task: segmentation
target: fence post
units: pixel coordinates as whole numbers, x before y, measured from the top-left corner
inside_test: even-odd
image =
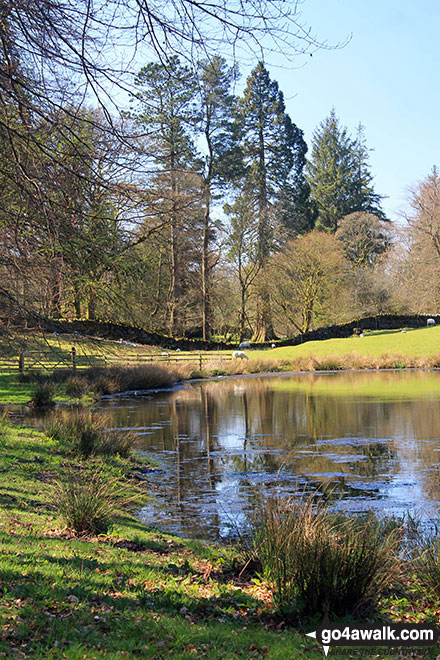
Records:
[[[19,373],[22,374],[24,373],[24,352],[22,349],[19,353]]]
[[[72,346],[71,353],[72,369],[75,374],[76,371],[76,348]]]
[[[202,356],[200,353],[199,358],[199,366],[201,372],[202,370]]]

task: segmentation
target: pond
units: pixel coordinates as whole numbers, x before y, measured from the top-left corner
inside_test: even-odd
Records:
[[[114,428],[137,430],[138,449],[155,459],[159,466],[148,478],[154,498],[141,510],[140,516],[144,523],[186,536],[214,539],[226,539],[244,528],[260,494],[276,488],[288,494],[314,490],[330,500],[332,507],[352,512],[374,511],[398,515],[415,511],[425,518],[435,516],[440,496],[440,372],[402,371],[398,372],[355,372],[312,375],[229,378],[192,383],[175,390],[135,397],[116,397],[103,401],[100,408],[110,414]]]

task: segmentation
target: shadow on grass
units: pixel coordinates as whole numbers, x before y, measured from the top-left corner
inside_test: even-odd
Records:
[[[211,643],[210,628],[216,628],[215,635],[225,647],[232,628],[223,624],[228,620],[236,625],[249,623],[249,617],[261,607],[260,601],[242,592],[222,593],[209,597],[194,592],[189,593],[162,569],[145,561],[129,570],[124,551],[121,557],[85,557],[78,554],[71,557],[55,557],[49,550],[61,552],[60,541],[46,541],[36,536],[30,536],[25,539],[30,544],[48,544],[48,552],[36,556],[35,552],[19,552],[12,559],[16,565],[5,566],[4,555],[0,575],[3,593],[2,606],[11,614],[16,613],[14,626],[7,627],[0,642],[0,649],[18,645],[34,658],[51,658],[49,651],[56,644],[58,649],[81,643],[88,659],[95,648],[108,653],[125,648],[131,652],[145,650],[145,645],[152,645],[144,657],[161,658],[164,647],[185,649],[189,642],[193,645]],[[247,646],[253,643],[248,632],[243,632]],[[243,645],[237,649],[237,657],[243,655]],[[10,548],[20,549],[10,539]]]

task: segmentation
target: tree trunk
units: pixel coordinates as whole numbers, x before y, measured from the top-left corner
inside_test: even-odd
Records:
[[[239,337],[240,344],[244,339],[245,330],[246,324],[246,291],[243,285],[241,288],[241,301],[240,314]]]
[[[181,292],[180,284],[179,259],[179,250],[178,241],[179,237],[178,226],[178,216],[176,204],[177,190],[177,184],[175,166],[175,154],[171,151],[170,161],[172,202],[170,236],[171,266],[170,298],[169,309],[169,330],[171,337],[177,334],[179,323],[179,307]]]
[[[259,287],[257,297],[257,310],[256,323],[251,342],[260,343],[277,338],[273,328],[270,295],[264,282]]]
[[[201,275],[202,283],[202,330],[203,340],[209,340],[211,332],[211,317],[210,294],[210,278],[209,257],[210,199],[210,185],[208,182],[207,187],[204,218],[203,217],[202,253]]]
[[[211,136],[211,115],[208,113],[205,131],[205,136],[208,152],[208,168],[205,181],[205,211],[203,221],[202,260],[202,326],[203,340],[208,340],[211,333],[210,277],[209,256],[210,207],[211,201],[211,186],[213,174],[214,158],[214,154]]]
[[[177,333],[177,329],[179,320],[178,305],[180,297],[179,274],[178,234],[178,231],[174,221],[173,221],[170,228],[171,254],[171,274],[169,316],[169,331],[171,336],[175,336]]]
[[[252,342],[259,343],[275,338],[275,334],[273,328],[271,308],[269,291],[264,280],[264,272],[270,252],[270,242],[268,220],[268,212],[266,170],[264,139],[262,121],[259,122],[259,155],[258,178],[258,259],[260,271],[259,283],[257,293],[257,311],[255,327],[252,338]]]
[[[62,309],[63,287],[62,262],[56,264],[51,287],[50,310],[50,316],[56,319],[62,317]]]
[[[91,286],[89,286],[88,297],[87,316],[88,320],[96,320],[96,293],[95,289]]]
[[[76,319],[80,319],[81,317],[81,303],[80,294],[77,286],[74,283],[73,290],[73,298],[74,314]]]

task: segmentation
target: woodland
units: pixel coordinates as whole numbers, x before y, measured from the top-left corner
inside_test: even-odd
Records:
[[[333,107],[317,128],[309,145],[285,106],[283,93],[261,54],[260,44],[269,38],[290,57],[322,47],[301,24],[295,3],[265,2],[213,4],[175,0],[165,10],[159,1],[113,0],[103,6],[80,0],[76,2],[0,2],[0,316],[3,323],[28,315],[53,319],[89,319],[125,323],[167,335],[261,341],[304,333],[313,328],[382,313],[436,313],[440,306],[439,274],[440,240],[440,179],[435,167],[408,192],[408,212],[399,224],[390,222],[382,209],[383,195],[376,193],[364,125],[351,134]],[[243,65],[234,54],[242,41],[249,45],[250,72],[245,80],[239,73]]]

